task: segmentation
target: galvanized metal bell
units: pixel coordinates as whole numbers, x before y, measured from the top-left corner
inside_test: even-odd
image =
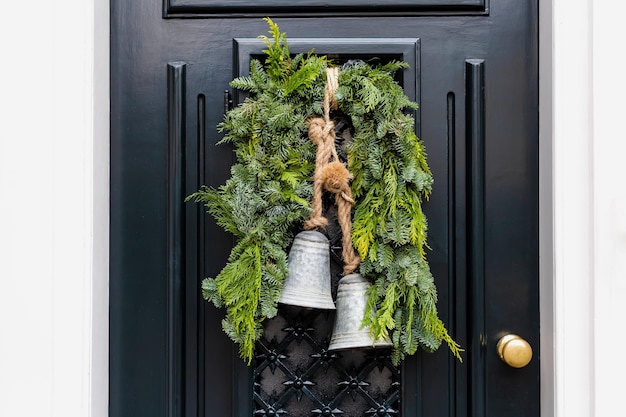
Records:
[[[311,230],[301,232],[295,237],[288,256],[288,266],[289,272],[284,284],[279,302],[285,304],[311,308],[326,309],[335,309],[331,291],[331,282],[329,242],[325,235],[316,231]]]
[[[370,334],[368,326],[361,328],[361,324],[364,316],[367,298],[366,291],[371,286],[370,282],[359,274],[354,273],[346,276],[341,279],[338,284],[336,307],[336,314],[333,332],[328,350],[334,350],[358,348],[377,348],[392,347],[391,340],[375,340]]]

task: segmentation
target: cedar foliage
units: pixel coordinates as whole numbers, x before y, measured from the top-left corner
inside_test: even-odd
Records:
[[[285,34],[268,18],[270,37],[261,36],[266,45],[264,63],[252,59],[249,75],[234,79],[230,86],[250,93],[244,102],[228,112],[219,127],[226,134],[220,143],[230,143],[234,147],[236,162],[226,183],[217,189],[205,187],[187,198],[203,204],[219,225],[235,236],[236,242],[226,265],[216,278],[206,278],[202,284],[203,296],[217,306],[227,309],[222,328],[240,346],[240,356],[250,363],[256,342],[262,334],[262,320],[275,316],[283,282],[287,274],[287,248],[298,230],[309,216],[315,155],[315,148],[307,136],[307,119],[321,114],[328,59],[310,53],[291,56]],[[352,240],[363,261],[360,272],[372,281],[364,321],[376,338],[391,337],[394,347],[392,359],[396,364],[419,347],[432,352],[445,340],[454,355],[460,359],[460,346],[450,337],[436,310],[436,289],[426,258],[427,223],[421,208],[422,201],[431,191],[433,180],[427,164],[424,144],[415,136],[413,116],[403,112],[416,108],[393,78],[393,73],[408,66],[404,63],[393,62],[375,68],[362,62],[351,62],[342,68],[339,75],[339,87],[335,96],[340,112],[350,119],[354,133],[348,148],[348,168],[354,176],[352,191],[356,202],[354,214]]]

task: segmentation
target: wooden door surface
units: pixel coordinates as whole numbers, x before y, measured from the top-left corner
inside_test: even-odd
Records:
[[[110,415],[114,417],[161,416],[344,415],[492,417],[539,416],[538,197],[538,25],[536,0],[405,0],[397,1],[353,0],[340,2],[263,0],[111,0],[111,202],[110,307]],[[435,181],[433,194],[424,207],[429,223],[428,257],[438,290],[440,318],[465,350],[461,364],[443,347],[435,353],[416,353],[398,368],[388,367],[388,388],[345,392],[345,405],[323,408],[332,398],[298,399],[295,390],[290,401],[258,396],[259,375],[238,357],[236,348],[221,330],[222,312],[200,298],[201,278],[216,275],[226,262],[233,238],[215,225],[199,205],[182,202],[202,184],[217,187],[228,178],[233,159],[231,147],[214,145],[221,138],[216,129],[230,103],[239,97],[227,84],[233,77],[246,72],[250,59],[264,48],[255,37],[268,31],[264,16],[270,16],[288,36],[295,53],[311,49],[341,59],[363,58],[402,59],[412,66],[398,77],[408,96],[419,103],[415,129],[424,142]],[[529,365],[517,370],[499,359],[495,345],[506,334],[520,334],[536,351]],[[344,378],[323,373],[315,384],[325,381],[339,389],[350,384],[350,369],[346,366]],[[302,371],[296,369],[293,374],[278,373],[274,385],[279,387]],[[360,380],[370,386],[378,384],[366,376]]]

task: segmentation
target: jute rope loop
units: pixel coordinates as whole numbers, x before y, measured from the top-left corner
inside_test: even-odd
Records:
[[[312,207],[313,211],[309,219],[305,223],[304,228],[310,230],[319,227],[324,227],[328,226],[328,220],[322,215],[322,197],[323,189],[333,193],[338,207],[338,218],[342,233],[342,255],[344,263],[344,276],[354,272],[360,263],[360,258],[356,253],[351,241],[351,211],[355,202],[352,197],[349,183],[352,177],[348,170],[339,160],[335,147],[335,139],[334,124],[330,119],[330,108],[336,108],[334,97],[338,84],[338,68],[328,68],[327,73],[327,80],[324,99],[324,118],[314,118],[310,120],[308,133],[311,140],[317,147],[315,171],[313,177],[314,185]]]

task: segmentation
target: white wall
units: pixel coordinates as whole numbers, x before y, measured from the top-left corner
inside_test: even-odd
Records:
[[[108,254],[108,0],[71,0],[60,2],[36,0],[27,2],[6,2],[3,6],[3,21],[0,25],[0,374],[0,417],[34,416],[106,416],[108,396]]]
[[[593,83],[593,146],[592,150],[593,176],[593,280],[594,284],[593,299],[593,310],[594,396],[593,400],[596,416],[608,416],[623,408],[624,385],[622,376],[626,374],[626,364],[620,353],[626,343],[625,320],[626,316],[626,127],[624,123],[626,119],[626,57],[619,46],[626,40],[626,26],[624,22],[626,7],[625,3],[609,0],[594,0],[593,5],[592,79]]]
[[[593,376],[592,322],[593,274],[593,189],[592,185],[593,163],[592,156],[593,136],[592,67],[591,62],[592,40],[591,0],[553,0],[553,27],[552,120],[553,223],[554,254],[553,263],[553,323],[554,371],[556,415],[566,417],[593,416],[593,387],[591,383]]]
[[[108,0],[69,0],[60,4],[46,0],[27,2],[9,2],[3,7],[4,19],[0,29],[0,265],[0,416],[107,416],[108,195]],[[626,317],[626,192],[625,135],[622,121],[626,92],[624,55],[619,52],[626,35],[626,26],[619,21],[626,8],[613,0],[541,0],[541,190],[543,415],[565,417],[611,416],[622,409],[622,385],[610,377],[626,373],[620,353],[626,342],[623,321]]]
[[[623,384],[617,381],[626,371],[620,352],[626,341],[623,322],[626,317],[626,187],[622,184],[626,178],[626,165],[622,160],[626,150],[626,134],[623,127],[626,90],[624,71],[626,61],[619,45],[626,39],[626,26],[622,21],[626,7],[623,3],[612,0],[552,0],[551,8],[544,4],[544,15],[551,15],[552,32],[547,28],[549,22],[543,22],[542,85],[551,84],[551,89],[542,89],[542,105],[551,101],[551,107],[542,109],[542,137],[545,141],[551,135],[552,164],[543,164],[542,186],[551,188],[552,200],[542,202],[544,222],[551,213],[553,247],[541,253],[549,256],[552,248],[553,258],[542,270],[544,283],[543,294],[549,297],[542,302],[543,342],[542,350],[545,402],[544,414],[567,417],[611,416],[623,409]],[[546,184],[550,168],[553,182]],[[554,280],[548,280],[551,271]]]

